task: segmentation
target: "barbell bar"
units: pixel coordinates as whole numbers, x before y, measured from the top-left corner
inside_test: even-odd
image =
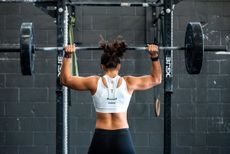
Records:
[[[5,53],[12,52],[20,52],[20,45],[18,44],[0,44],[0,52],[7,52]],[[214,52],[227,51],[227,50],[226,46],[221,46],[207,45],[209,46],[204,46],[204,51],[207,52]],[[35,52],[38,51],[48,52],[53,51],[60,50],[64,50],[64,47],[35,47]],[[159,50],[185,50],[189,48],[190,47],[177,47],[179,46],[166,47],[158,46]],[[75,49],[78,50],[102,50],[102,48],[96,46],[86,47],[76,46]],[[134,50],[138,51],[147,50],[147,47],[142,46],[136,47],[138,46],[129,46],[131,47],[127,47],[126,50]]]
[[[215,46],[211,45],[209,46],[204,46],[204,51],[209,52],[223,51],[227,51],[227,50],[226,46]],[[64,47],[35,47],[35,51],[47,51],[60,50],[64,50]],[[190,47],[177,47],[179,46],[166,47],[158,46],[159,50],[185,50],[189,48]],[[75,49],[78,50],[102,50],[102,48],[96,46],[92,47],[84,47],[76,46]],[[147,47],[139,46],[140,47],[133,46],[135,47],[129,46],[131,47],[127,47],[126,50],[135,50],[139,51],[143,50],[147,50]]]
[[[36,47],[35,50],[44,51],[58,50],[62,50],[65,48],[61,47]],[[78,47],[78,46],[74,48],[77,50],[102,50],[102,48],[96,46],[94,47]],[[183,50],[186,48],[182,47],[159,47],[159,50]],[[135,47],[130,46],[132,47],[127,47],[126,50],[136,50],[138,51],[147,50],[147,47],[143,47],[143,46],[138,47],[134,46]]]
[[[199,22],[190,22],[187,26],[186,30],[185,41],[185,45],[182,47],[173,46],[171,47],[159,47],[159,50],[184,50],[185,52],[185,61],[186,69],[189,74],[199,74],[202,66],[203,57],[204,51],[215,51],[213,52],[220,51],[227,51],[227,47],[225,46],[204,46],[203,33],[203,31]],[[34,70],[35,51],[45,51],[50,52],[48,51],[62,50],[65,48],[63,47],[36,47],[34,43],[34,39],[33,24],[31,23],[22,23],[20,30],[20,44],[4,44],[0,45],[0,52],[20,52],[20,56],[21,70],[23,75],[32,75]],[[81,47],[77,46],[75,50],[101,50],[101,48],[99,47]],[[143,47],[127,47],[127,50],[146,50],[146,47],[141,46]]]

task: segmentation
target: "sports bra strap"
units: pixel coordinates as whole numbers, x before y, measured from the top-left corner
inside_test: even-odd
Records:
[[[107,75],[104,75],[103,78],[105,78],[107,86],[108,92],[108,98],[106,99],[111,100],[116,100],[117,98],[117,90],[118,82],[120,78],[120,77],[118,74],[115,78],[111,78]]]
[[[92,96],[96,112],[109,113],[114,113],[127,112],[128,107],[130,102],[131,96],[128,91],[126,83],[123,77],[117,76],[114,78],[110,78],[110,77],[105,75],[99,79],[96,93],[93,95]],[[118,79],[121,79],[121,83],[120,85],[118,84],[120,80]],[[107,83],[107,87],[106,85]]]

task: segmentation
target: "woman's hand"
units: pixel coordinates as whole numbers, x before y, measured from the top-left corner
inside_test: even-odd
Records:
[[[75,51],[76,49],[74,44],[70,45],[68,45],[64,48],[65,52],[65,53],[64,57],[66,58],[70,58],[73,56],[71,56]]]
[[[67,54],[71,54],[75,52],[76,49],[74,44],[70,45],[68,45],[64,48],[65,50],[66,55]]]
[[[148,44],[147,47],[147,49],[152,59],[153,58],[158,57],[158,46],[153,44]]]

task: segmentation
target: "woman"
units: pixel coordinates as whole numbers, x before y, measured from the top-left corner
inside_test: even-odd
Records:
[[[127,121],[127,111],[130,100],[132,95],[135,90],[145,90],[153,87],[161,83],[161,77],[162,75],[160,62],[158,56],[158,46],[154,45],[148,45],[147,50],[149,51],[151,58],[151,71],[150,75],[141,76],[139,77],[129,76],[125,76],[121,77],[118,75],[121,67],[120,59],[125,51],[126,45],[124,41],[118,39],[113,42],[109,44],[105,43],[102,43],[101,46],[104,51],[101,57],[101,67],[104,71],[104,77],[96,76],[90,76],[86,77],[74,76],[71,75],[71,56],[75,49],[74,45],[68,45],[65,49],[65,55],[63,61],[60,78],[61,84],[73,89],[83,91],[87,90],[91,92],[96,112],[96,121],[95,132],[89,149],[88,154],[134,154],[135,152],[132,140],[130,135],[128,122]]]

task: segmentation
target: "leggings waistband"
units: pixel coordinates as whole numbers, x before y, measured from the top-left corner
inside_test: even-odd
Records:
[[[125,133],[129,133],[129,128],[125,128],[113,130],[109,130],[97,128],[95,129],[95,133],[106,134],[116,134]]]

